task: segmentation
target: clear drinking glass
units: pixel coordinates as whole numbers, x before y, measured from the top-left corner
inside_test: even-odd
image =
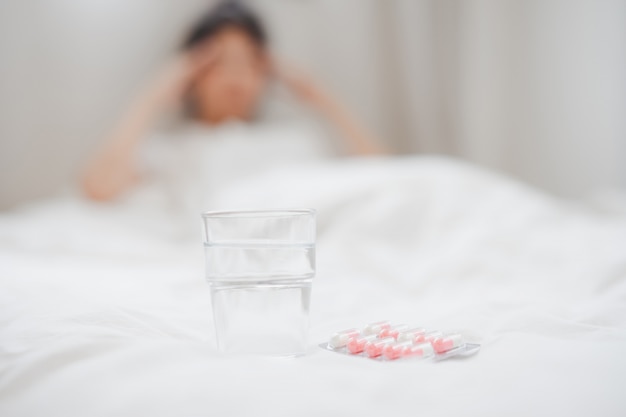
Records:
[[[315,270],[315,211],[311,209],[291,209],[285,210],[232,211],[209,212],[203,213],[206,277],[210,287],[214,320],[218,349],[223,352],[256,353],[286,356],[302,355],[306,352],[311,288]]]

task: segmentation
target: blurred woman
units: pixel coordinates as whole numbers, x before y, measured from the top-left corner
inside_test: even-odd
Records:
[[[331,122],[339,132],[346,152],[353,155],[368,155],[382,153],[382,149],[334,97],[307,78],[286,69],[276,62],[269,53],[265,29],[256,15],[241,2],[227,1],[218,4],[191,30],[184,44],[182,52],[158,75],[145,92],[138,97],[111,136],[89,164],[82,181],[83,190],[90,198],[103,201],[112,200],[131,188],[141,177],[139,151],[157,121],[166,112],[187,105],[190,116],[205,128],[203,133],[209,141],[215,129],[233,121],[252,123],[256,121],[260,102],[272,78],[279,80],[297,97],[312,107]],[[239,155],[231,155],[235,160]]]

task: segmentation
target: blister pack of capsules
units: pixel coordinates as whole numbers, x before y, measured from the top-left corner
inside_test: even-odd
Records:
[[[459,356],[469,356],[477,353],[480,349],[480,344],[467,343],[462,335],[458,333],[445,333],[441,331],[427,329],[419,327],[412,327],[406,324],[394,324],[389,321],[381,321],[368,324],[362,328],[353,328],[337,332],[330,337],[329,341],[319,346],[325,349],[339,353],[364,357],[377,360],[391,360],[424,359],[441,360]]]

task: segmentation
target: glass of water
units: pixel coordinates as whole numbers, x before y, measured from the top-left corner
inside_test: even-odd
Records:
[[[297,356],[306,353],[311,287],[315,271],[315,211],[311,209],[291,209],[285,210],[232,211],[209,212],[203,213],[206,278],[210,286],[213,313],[218,349],[223,352],[236,353],[257,353],[284,356]]]

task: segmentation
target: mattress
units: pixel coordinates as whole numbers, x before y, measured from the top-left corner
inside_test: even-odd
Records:
[[[519,415],[622,416],[626,411],[626,217],[596,211],[551,197],[518,182],[457,161],[431,157],[405,157],[314,162],[238,179],[182,207],[174,205],[163,189],[153,184],[115,203],[93,203],[74,193],[26,205],[0,215],[0,416],[46,416],[355,415]],[[227,356],[216,351],[209,292],[204,276],[199,212],[208,209],[312,207],[318,210],[317,273],[313,285],[308,355],[293,359],[249,355]],[[384,319],[462,333],[483,347],[476,356],[444,361],[374,361],[329,352],[317,347],[335,331]],[[204,194],[188,187],[185,192]]]

